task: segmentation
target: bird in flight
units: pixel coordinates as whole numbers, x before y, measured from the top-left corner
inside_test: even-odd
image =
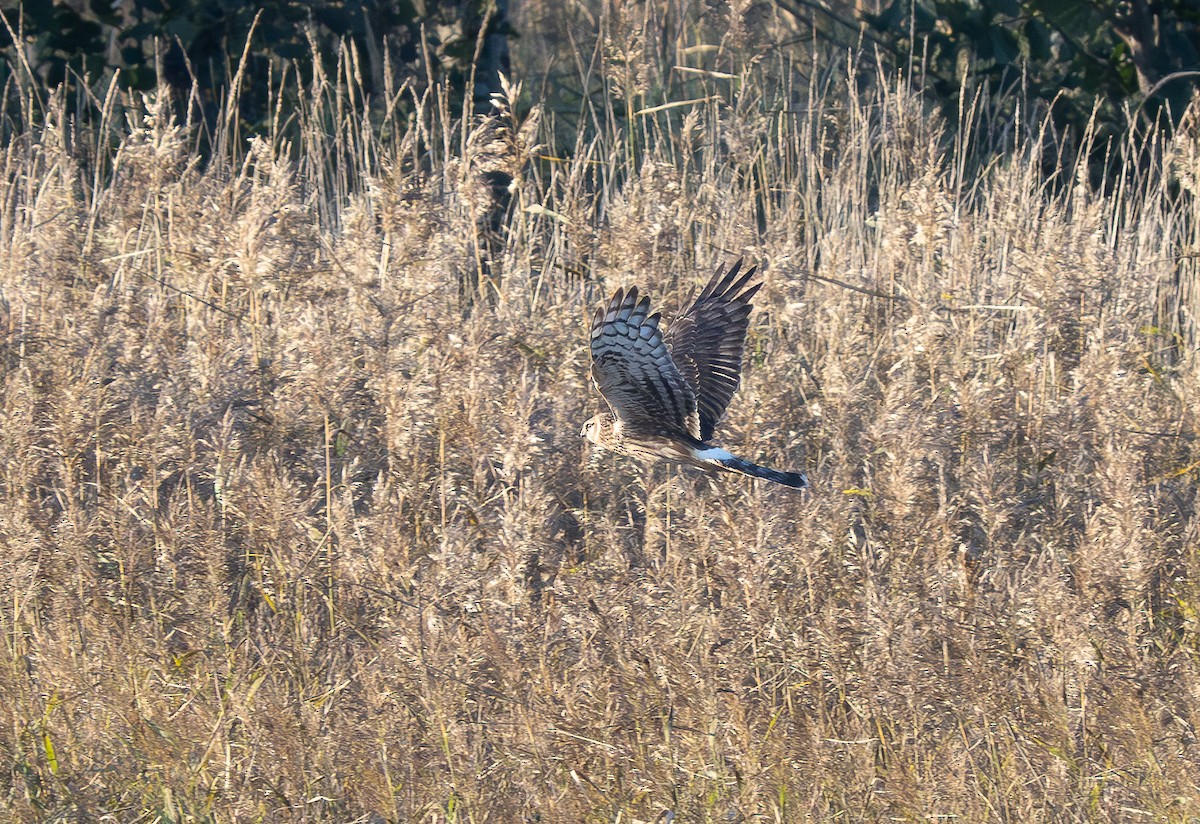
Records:
[[[636,287],[617,291],[608,304],[596,313],[591,330],[592,377],[611,412],[595,415],[585,423],[580,434],[598,446],[649,461],[664,459],[692,465],[714,474],[719,471],[739,473],[799,489],[810,485],[804,473],[776,471],[742,459],[709,443],[714,430],[724,417],[728,403],[739,386],[743,349],[753,298],[762,282],[749,285],[755,266],[739,276],[742,263],[740,259],[726,271],[719,268],[691,307],[664,329],[660,313],[651,314],[649,297],[640,297]]]

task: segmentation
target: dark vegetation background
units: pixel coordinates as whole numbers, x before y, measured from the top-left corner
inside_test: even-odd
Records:
[[[997,2],[864,5],[779,2],[263,3],[210,2],[6,3],[0,162],[0,819],[16,821],[803,821],[807,820],[1194,821],[1200,814],[1199,274],[1200,112],[1194,100],[1198,21],[1190,3]],[[751,460],[810,473],[813,494],[591,455],[577,431],[600,404],[588,382],[587,319],[615,288],[639,284],[669,313],[721,262],[742,256],[762,267],[742,383],[720,441]]]
[[[426,2],[383,0],[269,0],[255,4],[227,0],[64,0],[30,3],[1,3],[8,30],[0,38],[11,52],[13,33],[20,33],[26,54],[41,81],[52,88],[74,74],[96,84],[117,72],[121,88],[149,90],[163,82],[181,93],[195,87],[213,117],[218,97],[230,89],[242,54],[248,75],[259,79],[291,69],[307,79],[318,61],[331,71],[342,47],[355,50],[363,92],[379,106],[400,82],[443,82],[460,93],[470,86],[477,104],[500,90],[496,72],[510,72],[510,41],[528,57],[520,67],[524,79],[575,78],[576,66],[554,63],[580,46],[567,31],[578,11],[586,18],[604,14],[604,4],[584,4],[555,16],[553,7],[520,3],[517,12],[534,38],[545,33],[561,38],[552,50],[525,49],[508,0],[430,0]],[[1131,124],[1177,123],[1200,78],[1200,9],[1187,0],[902,0],[862,3],[771,0],[730,6],[753,17],[773,16],[779,41],[769,47],[795,56],[823,46],[865,46],[891,67],[920,71],[923,89],[953,121],[977,93],[1010,101],[997,113],[1012,117],[1017,101],[1052,106],[1054,127],[1082,133],[1093,117],[1107,140]],[[268,119],[269,84],[256,82],[238,90],[241,119],[252,125]],[[667,18],[685,10],[667,6]],[[542,15],[560,17],[557,25]]]

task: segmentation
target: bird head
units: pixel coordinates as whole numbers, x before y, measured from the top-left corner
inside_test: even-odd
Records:
[[[604,446],[605,437],[610,437],[613,430],[614,418],[610,413],[600,413],[587,420],[579,434],[593,444]]]

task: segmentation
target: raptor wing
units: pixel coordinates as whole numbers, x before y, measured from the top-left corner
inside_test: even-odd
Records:
[[[673,362],[696,395],[700,438],[707,442],[724,416],[728,405],[740,382],[744,344],[752,306],[751,301],[762,283],[749,284],[757,268],[752,267],[738,276],[743,261],[739,259],[727,271],[719,268],[690,308],[671,323],[663,338]]]
[[[663,337],[659,313],[650,314],[650,298],[640,297],[636,287],[618,291],[606,306],[597,312],[591,330],[592,377],[616,418],[636,432],[647,434],[700,436],[701,427],[695,391],[680,372]]]

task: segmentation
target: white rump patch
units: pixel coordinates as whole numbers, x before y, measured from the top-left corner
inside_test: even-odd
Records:
[[[700,460],[710,462],[721,463],[734,457],[732,454],[725,450],[715,447],[711,447],[706,449],[698,449],[693,452],[694,457]]]

